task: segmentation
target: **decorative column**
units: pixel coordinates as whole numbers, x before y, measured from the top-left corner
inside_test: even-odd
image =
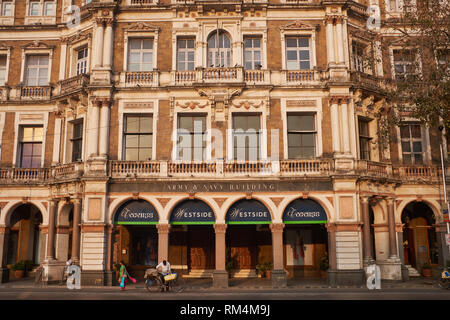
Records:
[[[103,66],[109,69],[112,67],[113,45],[114,40],[113,37],[113,19],[106,19],[106,26],[104,43],[103,50]]]
[[[64,80],[65,78],[66,67],[67,55],[67,38],[62,38],[61,41],[60,63],[59,76],[59,80]]]
[[[58,206],[58,201],[54,199],[49,199],[48,204],[49,202],[49,213],[48,228],[47,249],[46,256],[46,260],[50,261],[55,259],[55,224],[56,214]]]
[[[156,225],[158,232],[158,262],[165,260],[168,260],[169,248],[169,238],[170,224],[158,224]]]
[[[71,258],[74,263],[78,265],[79,265],[80,259],[80,234],[81,212],[81,200],[80,198],[76,198],[72,200],[74,205],[73,216],[72,241],[72,254]]]
[[[369,196],[361,196],[361,207],[363,227],[363,245],[364,257],[363,255],[364,266],[369,265],[374,263],[373,258],[371,239],[370,229],[369,206]]]
[[[283,252],[284,254],[283,245],[283,237],[284,223],[271,223],[270,227],[272,234],[272,241],[273,263],[273,269],[271,272],[271,281],[273,287],[286,287],[287,284],[286,273],[284,269],[284,259]]]
[[[328,64],[333,63],[335,63],[334,45],[333,26],[333,17],[331,16],[326,16],[326,22],[325,20],[326,26],[326,36],[327,54]]]
[[[349,125],[348,116],[349,118],[348,111],[348,102],[349,98],[347,97],[343,97],[340,99],[341,103],[341,107],[340,105],[341,112],[342,130],[343,148],[343,152],[346,153],[350,153],[350,142]]]
[[[333,153],[340,153],[341,149],[340,144],[340,126],[338,108],[338,101],[339,101],[337,97],[330,97],[331,112],[332,138],[333,149]]]
[[[387,201],[388,214],[389,246],[389,259],[398,259],[397,247],[396,236],[395,224],[394,205],[394,198],[388,196]]]
[[[337,62],[340,63],[344,63],[344,41],[342,24],[344,20],[343,17],[337,17],[336,19],[336,23],[337,43],[337,49],[338,57]]]
[[[104,29],[103,24],[104,20],[99,18],[96,21],[97,25],[96,30],[94,43],[95,45],[95,50],[93,58],[94,62],[94,68],[97,68],[102,66],[103,51],[104,33]]]
[[[105,272],[105,281],[107,285],[113,285],[115,284],[117,280],[115,279],[113,270],[111,270],[112,262],[112,240],[114,225],[110,224],[109,223],[106,227],[106,238],[107,236],[106,243],[106,251]]]
[[[102,100],[102,104],[100,116],[100,127],[99,131],[100,135],[99,140],[99,155],[102,157],[107,158],[108,156],[109,138],[110,116],[110,101],[106,100]]]
[[[213,287],[218,288],[224,288],[228,287],[228,273],[226,270],[226,245],[225,238],[226,234],[227,224],[214,224],[215,236],[215,270],[213,274]]]
[[[99,129],[99,116],[100,108],[102,104],[101,100],[94,99],[92,102],[91,109],[91,118],[89,131],[87,140],[90,146],[89,151],[90,149],[89,155],[90,157],[94,157],[98,155],[98,151]]]
[[[9,278],[9,270],[6,265],[7,261],[7,251],[8,245],[9,231],[10,231],[9,227],[4,226],[0,226],[0,283],[8,282]]]
[[[56,113],[55,122],[54,132],[53,149],[52,162],[52,166],[54,166],[60,163],[60,155],[61,137],[62,121],[62,117],[61,113]]]

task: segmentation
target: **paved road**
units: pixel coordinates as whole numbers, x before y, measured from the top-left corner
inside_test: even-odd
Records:
[[[450,290],[447,291],[438,289],[389,289],[377,291],[370,291],[362,289],[311,289],[290,291],[264,290],[253,291],[247,290],[216,292],[205,291],[201,292],[159,293],[150,293],[143,290],[136,289],[123,292],[116,289],[104,290],[106,289],[91,289],[71,290],[64,288],[10,288],[6,289],[0,289],[0,300],[102,300],[409,300],[450,300]]]

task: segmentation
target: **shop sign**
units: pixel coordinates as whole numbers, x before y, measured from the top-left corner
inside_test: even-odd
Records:
[[[239,201],[231,206],[227,213],[226,220],[228,224],[271,224],[271,216],[269,211],[263,204],[256,200],[250,199],[252,200],[243,200]]]
[[[158,223],[158,215],[156,210],[153,205],[144,200],[133,200],[128,202],[127,202],[120,207],[117,212],[115,222],[116,224],[127,225],[150,225]]]
[[[445,234],[446,244],[448,246],[450,246],[450,234]]]
[[[171,215],[170,223],[173,224],[187,225],[188,224],[215,224],[215,217],[212,209],[205,203],[199,200],[188,200],[178,205],[173,211]]]
[[[327,222],[327,216],[322,206],[315,201],[310,199],[297,199],[289,204],[286,208],[283,215],[283,222],[286,224],[321,224]]]

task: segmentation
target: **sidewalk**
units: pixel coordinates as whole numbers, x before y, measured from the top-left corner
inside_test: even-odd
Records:
[[[432,278],[417,277],[405,282],[397,281],[382,280],[381,285],[381,289],[437,289],[441,290],[437,285],[437,280]],[[286,288],[273,290],[283,290],[288,291],[310,289],[366,289],[366,286],[340,286],[333,288],[329,287],[324,279],[289,279]],[[272,290],[270,279],[254,278],[249,279],[229,279],[229,288],[220,290],[232,291],[239,290]],[[14,289],[49,288],[57,288],[66,289],[65,283],[61,284],[44,285],[40,284],[35,284],[34,279],[26,278],[27,279],[14,280],[6,283],[0,284],[0,290],[4,290],[9,288]],[[183,279],[183,283],[184,291],[214,291],[218,289],[212,287],[212,279]],[[128,290],[141,290],[145,289],[143,281],[139,281],[135,284],[126,285]],[[81,286],[85,289],[106,289],[104,290],[118,289],[118,286]]]

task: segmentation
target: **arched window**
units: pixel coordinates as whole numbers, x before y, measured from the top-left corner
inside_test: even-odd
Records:
[[[208,38],[208,67],[229,67],[231,64],[231,42],[229,36],[222,30],[217,30],[210,34]]]

